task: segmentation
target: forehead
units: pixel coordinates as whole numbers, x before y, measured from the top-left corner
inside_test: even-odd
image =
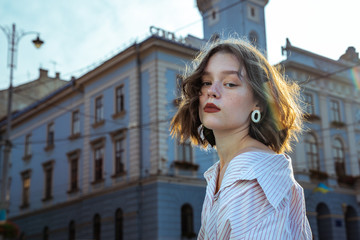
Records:
[[[206,72],[208,72],[220,70],[226,71],[227,70],[239,70],[241,66],[241,64],[237,57],[233,54],[232,53],[224,52],[220,51],[222,52],[217,52],[214,54],[209,58],[204,70]]]

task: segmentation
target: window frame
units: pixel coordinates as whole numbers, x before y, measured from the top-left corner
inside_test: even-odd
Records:
[[[186,203],[181,206],[181,236],[184,237],[188,238],[192,238],[196,237],[196,233],[194,231],[194,213],[193,208],[190,204]]]
[[[71,136],[76,136],[80,135],[80,111],[78,110],[76,110],[72,112],[71,123]]]
[[[309,166],[309,170],[320,171],[320,167],[319,148],[319,144],[316,135],[310,132],[310,133],[307,134],[304,142],[305,144],[305,151],[306,157],[308,161]],[[309,137],[311,137],[313,141],[311,141],[310,142]]]
[[[114,171],[112,177],[117,177],[122,176],[127,173],[126,172],[126,144],[127,146],[126,139],[126,129],[124,128],[112,132],[110,133],[113,144],[113,167]],[[120,144],[120,149],[117,149],[118,145],[116,144],[120,142],[121,143],[123,144]],[[120,160],[119,160],[118,155],[119,153],[120,155]],[[119,161],[122,164],[118,164],[118,160]],[[121,167],[118,166],[123,166],[121,170]]]
[[[115,88],[115,114],[117,114],[121,113],[125,111],[125,95],[123,91],[124,91],[124,84],[121,84],[121,85]]]
[[[104,111],[103,96],[101,95],[99,96],[97,96],[94,100],[95,120],[94,123],[102,123],[100,122],[104,121]]]
[[[193,150],[190,142],[188,141],[183,143],[177,142],[176,156],[176,160],[182,162],[193,163],[194,161],[193,154]],[[186,158],[189,157],[190,159]],[[189,152],[186,151],[188,150]],[[187,156],[188,155],[190,156]]]
[[[24,159],[25,161],[31,159],[32,155],[32,151],[31,140],[32,134],[30,133],[25,136],[24,151],[23,161]]]
[[[79,161],[81,149],[77,149],[73,151],[67,153],[67,156],[69,164],[69,188],[67,192],[68,193],[74,193],[79,191]],[[76,171],[74,171],[74,166],[76,166]],[[73,173],[76,172],[75,174]]]
[[[309,93],[310,92],[305,92],[304,95],[304,101],[306,105],[305,108],[306,111],[304,112],[309,115],[315,115],[315,109],[314,98],[313,94]]]
[[[54,160],[50,160],[42,164],[44,173],[44,193],[42,201],[48,201],[53,199],[53,184],[54,162],[55,162]]]
[[[342,122],[341,115],[341,105],[339,100],[331,99],[330,100],[330,111],[331,121],[334,122]]]
[[[55,144],[55,128],[54,122],[49,122],[51,123],[48,123],[47,127],[46,142],[46,146],[44,150],[47,151],[52,150],[54,148]]]
[[[20,173],[21,174],[22,182],[22,199],[20,208],[22,209],[30,206],[30,196],[31,178],[32,169],[28,169]]]
[[[342,177],[346,176],[346,167],[345,162],[346,164],[345,153],[345,147],[344,143],[341,138],[337,137],[333,139],[332,144],[332,152],[335,166],[335,170],[336,174],[338,177]],[[340,143],[339,144],[337,147],[336,143]]]
[[[92,184],[96,184],[104,181],[104,171],[105,151],[105,141],[106,141],[105,137],[101,137],[94,140],[90,143],[92,148],[93,160],[93,180]],[[101,158],[97,158],[97,154],[100,152]]]

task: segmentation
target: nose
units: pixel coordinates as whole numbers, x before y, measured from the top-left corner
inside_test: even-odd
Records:
[[[219,89],[218,84],[214,82],[208,89],[207,93],[208,97],[218,98],[220,97],[220,93]]]

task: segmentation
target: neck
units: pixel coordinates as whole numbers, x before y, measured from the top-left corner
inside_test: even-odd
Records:
[[[251,147],[254,140],[248,134],[249,129],[247,128],[233,132],[214,131],[214,135],[216,140],[216,145],[217,151],[220,161],[220,167],[221,169],[226,165],[236,156],[241,153],[246,151],[247,148]]]

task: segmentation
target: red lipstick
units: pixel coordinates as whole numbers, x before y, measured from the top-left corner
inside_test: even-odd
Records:
[[[207,103],[204,108],[204,112],[209,113],[215,113],[221,111],[221,109],[214,104],[212,103]]]

